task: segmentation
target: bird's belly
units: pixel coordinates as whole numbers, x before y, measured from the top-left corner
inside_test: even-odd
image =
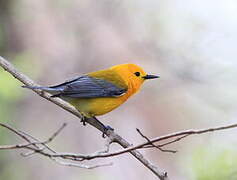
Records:
[[[70,101],[68,101],[87,117],[97,116],[105,114],[111,111],[119,106],[125,101],[124,99],[119,97],[120,98],[113,97],[110,97],[106,98],[84,98],[74,99]]]

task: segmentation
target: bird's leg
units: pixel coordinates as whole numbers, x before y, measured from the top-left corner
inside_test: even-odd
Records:
[[[102,128],[103,130],[102,129],[103,132],[102,137],[105,138],[106,132],[109,130],[113,130],[111,131],[115,130],[111,127],[107,125],[108,126],[105,125],[101,122],[95,117],[93,117],[89,118],[85,116],[82,116],[81,121],[83,123],[84,127],[88,121],[93,120],[91,121],[96,121],[99,127],[97,128],[100,129]]]
[[[105,138],[106,132],[109,130],[113,130],[111,131],[115,130],[111,127],[107,125],[108,126],[105,125],[101,122],[95,117],[92,118],[97,121],[103,128],[103,132],[102,137]]]
[[[81,121],[82,122],[84,126],[86,126],[86,122],[87,118],[88,117],[82,116]]]

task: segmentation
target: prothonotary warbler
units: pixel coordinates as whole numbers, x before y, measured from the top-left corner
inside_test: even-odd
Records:
[[[100,70],[95,72],[92,72],[65,82],[61,84],[52,86],[44,87],[23,86],[30,89],[36,89],[45,91],[51,93],[53,97],[59,97],[73,105],[77,109],[79,110],[84,117],[83,120],[83,124],[85,125],[86,118],[94,118],[97,116],[105,114],[111,111],[119,106],[123,103],[130,97],[138,91],[145,80],[157,78],[160,76],[148,75],[142,68],[134,64],[120,64],[122,65],[117,65],[104,70]]]

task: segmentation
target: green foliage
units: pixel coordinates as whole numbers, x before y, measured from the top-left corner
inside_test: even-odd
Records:
[[[213,147],[212,148],[212,149],[205,147],[201,148],[200,148],[194,152],[192,162],[192,166],[195,180],[236,180],[237,178],[237,151],[229,149],[223,148],[217,149],[219,148]]]

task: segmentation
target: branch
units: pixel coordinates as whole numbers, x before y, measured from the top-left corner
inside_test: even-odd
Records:
[[[31,86],[39,86],[35,82],[25,75],[17,70],[14,66],[2,57],[0,55],[0,66],[5,70],[8,72],[18,80],[22,82],[24,85]],[[65,110],[73,114],[79,118],[83,117],[81,116],[80,112],[76,110],[73,106],[59,98],[51,98],[49,93],[43,92],[39,90],[34,89],[33,91],[35,92],[42,97],[46,99],[59,106]],[[136,150],[131,150],[133,151],[128,151],[146,167],[150,170],[161,180],[167,180],[168,178],[167,174],[166,172],[162,172],[159,168],[155,166],[150,162],[146,159],[144,157],[140,152]],[[124,148],[128,148],[132,145],[119,135],[114,132],[114,131],[109,130],[105,133],[111,141],[117,143]],[[104,130],[103,126],[93,119],[89,119],[87,122],[91,125],[99,130],[104,134]]]
[[[109,166],[113,165],[111,163],[107,164],[90,165],[92,166],[87,165],[74,163],[62,161],[60,159],[66,159],[72,160],[69,158],[65,158],[62,156],[55,157],[52,155],[58,154],[58,153],[50,148],[49,147],[47,144],[53,140],[63,129],[66,125],[65,123],[50,137],[45,141],[41,142],[37,139],[31,135],[29,135],[26,133],[9,126],[9,125],[4,124],[0,123],[0,127],[1,126],[9,130],[26,141],[28,142],[24,144],[8,145],[2,145],[0,146],[0,150],[19,149],[24,149],[29,150],[31,151],[25,154],[21,154],[24,156],[28,156],[37,153],[41,155],[45,156],[49,158],[53,161],[61,165],[72,167],[76,167],[88,169],[92,169],[105,166]],[[49,153],[44,150],[48,150],[51,152]],[[72,159],[75,161],[79,161],[80,160]]]
[[[147,148],[160,147],[158,148],[174,143],[191,135],[200,134],[210,133],[211,132],[235,128],[237,127],[237,123],[235,124],[234,124],[223,126],[212,128],[203,129],[193,130],[186,130],[177,132],[162,136],[151,139],[149,139],[146,137],[147,138],[147,142],[136,145],[125,149],[116,151],[117,152],[105,153],[96,153],[87,155],[77,154],[69,154],[65,153],[53,155],[53,157],[57,157],[62,156],[68,159],[80,159],[80,161],[87,160],[89,160],[99,158],[103,158],[117,156],[126,153],[131,152],[138,149]],[[175,139],[159,145],[154,145],[154,143],[160,142],[162,141],[172,139],[170,138],[175,138]]]
[[[38,143],[42,145],[47,149],[53,153],[57,153],[52,149],[47,145],[47,144],[54,140],[55,137],[65,128],[67,124],[65,122],[54,134],[45,141],[43,142],[41,142],[37,139],[31,135],[25,132],[19,130],[17,130],[21,133],[28,136],[30,138]],[[31,151],[33,152],[29,152],[27,153],[21,155],[26,157],[35,153],[35,151]]]
[[[150,139],[146,136],[137,128],[138,129],[136,129],[139,134],[145,139],[146,139],[149,144],[149,145],[145,147],[145,146],[141,148],[152,148],[152,147],[156,148],[161,151],[164,152],[168,152],[175,153],[178,151],[170,150],[163,149],[160,147],[167,145],[168,143],[161,145],[156,145],[153,143],[152,143]],[[169,144],[171,143],[170,141]],[[173,144],[173,141],[172,142]]]

